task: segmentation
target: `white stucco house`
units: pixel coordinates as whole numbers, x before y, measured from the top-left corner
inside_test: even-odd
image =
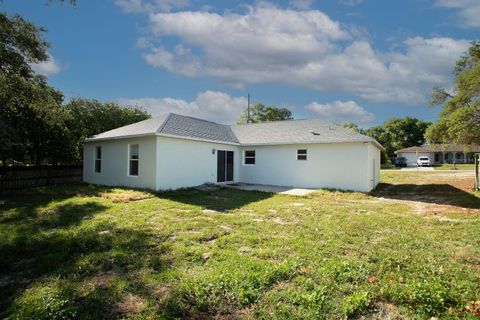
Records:
[[[135,187],[157,190],[165,190],[196,186],[206,183],[240,183],[272,185],[309,188],[329,188],[367,192],[375,188],[379,181],[381,144],[371,138],[340,127],[329,125],[318,119],[296,120],[229,126],[199,119],[170,113],[92,136],[84,141],[84,164],[83,177],[85,182],[94,184]]]
[[[407,160],[407,165],[412,166],[416,166],[418,157],[423,156],[428,156],[432,164],[453,163],[473,163],[475,154],[480,152],[480,145],[467,145],[445,144],[431,144],[429,145],[416,146],[402,149],[395,151],[397,157],[405,157]]]

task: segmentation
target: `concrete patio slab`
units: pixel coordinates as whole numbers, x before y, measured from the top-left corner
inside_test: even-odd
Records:
[[[268,185],[254,184],[236,183],[234,184],[225,185],[225,187],[234,188],[234,189],[250,191],[259,191],[273,193],[290,195],[301,196],[305,196],[317,190],[315,189],[297,188],[278,186]]]

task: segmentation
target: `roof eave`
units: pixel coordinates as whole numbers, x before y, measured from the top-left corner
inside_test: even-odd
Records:
[[[230,142],[226,141],[214,140],[198,138],[181,136],[168,134],[160,133],[156,133],[156,136],[163,137],[171,138],[188,140],[204,142],[222,144],[231,145],[240,146],[240,143]]]
[[[263,143],[240,143],[240,146],[245,147],[265,146],[282,145],[298,145],[325,144],[347,143],[370,143],[377,147],[381,150],[384,150],[384,147],[376,141],[372,140],[368,141],[354,140],[350,141],[326,141],[322,142],[316,141],[301,142],[303,141],[291,142],[285,142]]]
[[[142,137],[151,136],[155,136],[155,133],[145,133],[147,134],[142,134],[126,135],[109,137],[105,137],[95,138],[96,137],[91,138],[87,138],[82,141],[82,142],[86,143],[87,142],[92,142],[109,140],[113,140],[124,139]]]

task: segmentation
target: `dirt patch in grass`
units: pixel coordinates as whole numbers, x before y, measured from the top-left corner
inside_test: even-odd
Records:
[[[383,197],[377,198],[381,201],[397,203],[402,203],[407,205],[412,208],[413,213],[421,215],[436,215],[449,213],[472,214],[476,214],[480,213],[480,209],[466,208],[459,206],[443,204],[438,204],[425,202],[425,196],[411,196],[411,200],[396,199],[384,198]],[[431,196],[429,200],[434,202],[437,199]],[[441,216],[439,216],[439,220],[442,220]]]
[[[231,233],[227,231],[226,231],[219,233],[215,233],[209,236],[202,238],[202,241],[207,242],[212,242],[219,238],[219,237],[228,235]]]
[[[160,303],[167,301],[170,297],[173,291],[171,286],[167,285],[149,285],[147,288],[151,295],[157,301]]]
[[[95,289],[99,288],[100,289],[104,289],[109,287],[111,280],[115,274],[113,271],[106,271],[100,270],[93,276],[88,280],[88,283],[92,285]]]
[[[372,303],[372,304],[370,308],[370,314],[368,315],[368,319],[377,320],[398,320],[405,319],[405,317],[401,315],[398,309],[394,304],[382,302],[375,302],[377,303]],[[361,319],[365,319],[365,317],[361,317]]]
[[[145,307],[145,303],[144,299],[138,296],[129,293],[124,296],[121,301],[115,304],[113,310],[115,315],[119,317],[136,314],[141,312]]]

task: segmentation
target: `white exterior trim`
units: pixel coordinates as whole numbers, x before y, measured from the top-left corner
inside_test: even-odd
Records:
[[[140,173],[140,150],[140,145],[136,143],[129,143],[131,144],[127,144],[127,176],[130,177],[134,178],[138,178]],[[138,156],[137,163],[138,169],[137,167],[138,172],[137,175],[131,175],[130,172],[130,161],[132,160],[131,157],[131,146],[133,145],[137,145],[138,147]]]
[[[146,134],[132,135],[124,136],[120,136],[109,138],[88,138],[83,141],[85,143],[122,139],[143,137],[152,136],[165,137],[179,139],[197,141],[205,142],[209,142],[219,144],[231,145],[245,147],[267,146],[274,145],[296,145],[300,143],[296,142],[286,142],[264,143],[244,143],[246,144],[228,142],[197,138],[165,134],[155,133],[150,133]],[[385,149],[378,142],[374,141],[355,141],[342,140],[338,141],[318,142],[301,142],[302,145],[317,144],[326,144],[349,143],[369,143],[374,145],[381,150]]]

